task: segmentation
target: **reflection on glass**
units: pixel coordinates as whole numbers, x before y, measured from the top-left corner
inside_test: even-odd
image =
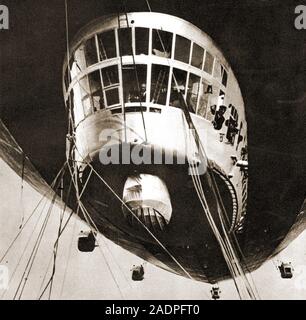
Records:
[[[152,54],[156,55],[156,56],[169,58],[171,57],[172,45],[172,40],[173,36],[172,33],[164,31],[153,29],[152,32]]]
[[[194,42],[193,47],[192,58],[191,65],[200,69],[202,69],[203,60],[204,54],[204,49],[195,43]]]
[[[78,124],[84,118],[84,114],[82,100],[81,91],[79,82],[77,82],[74,86],[72,91],[74,99],[73,98],[74,112],[75,123]]]
[[[197,105],[198,98],[200,91],[200,77],[197,76],[193,74],[190,74],[189,78],[187,96],[187,102],[188,106],[190,106],[195,113]]]
[[[116,49],[115,35],[113,30],[112,30],[98,35],[99,55],[101,61],[113,58],[117,56]]]
[[[85,53],[86,63],[87,67],[88,67],[98,62],[97,51],[95,39],[95,37],[92,38],[86,41],[85,46]]]
[[[85,117],[86,117],[91,114],[92,114],[93,110],[92,111],[91,96],[89,95],[87,96],[83,99],[83,103],[84,113]]]
[[[146,102],[146,85],[147,69],[147,65],[138,65],[134,66],[132,65],[130,66],[124,66],[124,69],[122,71],[123,80],[123,84],[124,102]]]
[[[214,57],[207,51],[206,50],[206,55],[204,67],[204,71],[208,72],[206,73],[212,74],[212,72],[214,61]]]
[[[175,59],[182,62],[187,63],[189,63],[190,51],[191,41],[187,39],[184,37],[178,35],[176,36],[175,55]]]
[[[71,61],[72,65],[72,69],[71,67],[74,76],[80,72],[86,69],[87,65],[86,66],[85,52],[85,48],[84,44],[81,44],[76,50],[74,54],[74,59]]]
[[[111,86],[115,84],[119,84],[118,70],[118,66],[116,65],[102,69],[102,74],[104,87],[106,87]]]
[[[214,87],[213,86],[212,94],[210,94],[209,108],[207,109],[206,118],[207,120],[212,121],[214,118],[214,113],[217,108],[219,101],[219,95],[218,88]]]
[[[197,113],[199,116],[206,117],[207,112],[208,110],[210,97],[212,93],[212,88],[210,84],[206,81],[203,78],[202,83],[202,85],[200,91],[200,96],[199,105],[197,111]]]
[[[224,69],[223,68],[219,61],[217,60],[216,60],[214,68],[214,76],[220,83],[222,79],[222,74]]]
[[[136,55],[144,54],[147,55],[148,53],[149,34],[149,29],[145,28],[135,28],[135,37],[136,51]]]
[[[92,107],[91,100],[91,96],[89,82],[87,75],[81,79],[79,81],[81,92],[82,99],[84,112],[85,117],[92,113],[93,112]]]
[[[131,28],[121,28],[123,29],[118,29],[119,45],[120,52],[121,56],[133,55],[132,54],[132,33]]]
[[[86,76],[82,78],[78,81],[80,86],[82,99],[83,99],[88,96],[90,96],[90,90],[88,78],[87,76]]]
[[[186,87],[187,73],[188,72],[178,69],[174,68],[173,71],[171,87],[170,104],[172,106],[180,108],[182,107],[181,102],[182,104],[182,94],[184,97]]]
[[[151,102],[164,105],[166,104],[169,75],[169,66],[155,65],[153,63],[152,67],[152,71],[151,90]]]
[[[88,74],[91,93],[92,102],[93,106],[93,110],[96,111],[100,109],[104,108],[104,104],[102,88],[101,82],[100,71],[98,70],[92,73]]]

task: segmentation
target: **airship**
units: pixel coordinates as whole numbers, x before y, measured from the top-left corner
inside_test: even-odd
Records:
[[[270,114],[260,115],[246,103],[234,70],[217,44],[207,33],[191,23],[171,14],[150,12],[126,12],[101,16],[83,27],[72,40],[67,36],[67,48],[62,70],[62,81],[67,125],[65,170],[58,190],[64,201],[91,229],[79,236],[78,247],[81,252],[92,252],[97,245],[97,235],[102,234],[116,244],[146,261],[172,273],[195,280],[213,284],[212,294],[219,298],[218,282],[232,277],[240,294],[256,299],[256,293],[248,275],[281,251],[305,229],[304,199],[305,193],[300,178],[305,169],[301,163],[306,155],[276,151],[268,136],[278,135],[280,132],[259,132],[257,121],[264,127],[281,116],[284,109],[274,107]],[[279,267],[283,278],[292,278],[291,265],[284,263]],[[295,101],[280,100],[279,105],[295,105],[304,102],[303,97]],[[284,142],[289,138],[283,133]],[[267,88],[268,95],[273,91]]]
[[[82,216],[93,228],[125,249],[153,264],[171,272],[196,280],[213,283],[229,277],[242,277],[248,285],[248,280],[245,274],[259,267],[268,257],[260,259],[260,254],[251,254],[246,249],[245,225],[248,218],[249,180],[249,167],[248,128],[244,102],[239,84],[232,69],[220,49],[207,34],[187,21],[170,15],[151,12],[135,12],[101,17],[86,25],[69,44],[63,68],[63,88],[69,127],[67,135],[67,160],[77,193],[77,202],[81,202]],[[89,241],[88,250],[92,250],[93,241]]]

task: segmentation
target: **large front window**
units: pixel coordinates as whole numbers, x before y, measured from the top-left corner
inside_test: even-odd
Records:
[[[119,93],[119,86],[120,88],[118,69],[118,64],[113,66],[102,69],[103,87],[105,93],[106,99],[106,103],[107,107],[120,104]]]
[[[124,101],[125,103],[140,102],[146,102],[146,91],[147,93],[146,87],[147,69],[147,65],[124,65],[122,71],[123,85]]]
[[[151,97],[150,101],[153,103],[164,105],[166,104],[168,87],[169,75],[169,70],[170,68],[166,66],[156,65],[152,65],[151,78]]]
[[[219,105],[223,104],[225,92],[228,81],[228,73],[226,69],[218,59],[201,45],[188,39],[183,36],[162,30],[133,26],[129,28],[120,28],[99,33],[91,37],[79,45],[72,55],[69,65],[70,74],[65,73],[65,83],[66,89],[71,85],[75,109],[74,115],[76,123],[100,109],[121,107],[123,113],[125,104],[133,104],[137,108],[141,104],[144,109],[150,111],[153,104],[183,108],[183,104],[187,104],[189,111],[211,120],[213,116],[212,110]],[[145,61],[143,55],[147,56]]]
[[[117,56],[116,45],[115,35],[114,30],[110,30],[112,31],[105,32],[97,35],[98,44],[99,50],[99,55],[100,61],[102,61],[113,58]]]

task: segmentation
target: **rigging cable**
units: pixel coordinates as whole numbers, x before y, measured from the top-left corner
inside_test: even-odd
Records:
[[[69,249],[68,253],[65,267],[64,276],[62,281],[62,285],[61,286],[59,299],[61,300],[62,298],[64,287],[65,284],[68,271],[70,259],[71,257],[73,242],[75,233],[77,218],[75,218],[73,224],[73,229],[72,229],[70,242]],[[76,214],[78,218],[79,212],[78,214],[79,208],[79,206],[76,213]]]
[[[76,149],[80,156],[87,165],[91,168],[98,178],[98,179],[102,181],[103,183],[113,194],[122,204],[134,217],[142,226],[149,234],[161,247],[171,258],[187,276],[189,278],[193,280],[194,280],[192,276],[189,273],[178,261],[170,252],[161,242],[149,229],[139,218],[127,205],[116,192],[106,181],[107,180],[103,179],[90,163],[86,161],[85,160],[80,153],[76,146]]]
[[[56,265],[58,249],[60,237],[61,237],[69,222],[74,213],[72,210],[64,225],[63,224],[64,215],[67,208],[67,204],[69,200],[71,189],[73,182],[71,178],[64,207],[61,215],[57,238],[54,244],[53,251],[53,266],[52,273],[49,280],[48,281],[39,297],[39,301],[41,299],[48,288],[49,286],[49,294],[48,299],[50,300],[51,299],[51,295],[53,284],[53,282],[56,270]],[[76,212],[76,213],[78,217],[79,207],[78,205]],[[47,270],[48,272],[48,267]]]
[[[82,203],[80,198],[80,194],[78,185],[77,176],[76,164],[74,163],[75,168],[74,172],[76,172],[76,174],[73,174],[71,168],[69,164],[68,167],[68,168],[72,178],[73,183],[75,188],[78,205],[79,206],[88,225],[90,227],[95,239],[99,245],[99,243],[97,239],[96,233],[92,228],[91,224],[87,216],[87,213],[85,208]],[[102,254],[104,260],[110,273],[123,300],[125,300],[124,297],[123,293],[114,275],[106,258],[105,257],[103,252],[99,246],[100,251]]]
[[[236,256],[235,252],[231,244],[224,226],[224,222],[221,218],[220,220],[224,237],[223,239],[221,235],[210,212],[202,186],[202,183],[200,179],[199,174],[195,168],[198,168],[191,163],[190,164],[190,168],[192,171],[192,177],[196,191],[202,206],[207,219],[219,243],[224,257],[236,286],[238,288],[237,278],[239,280],[242,275],[243,277],[243,271]],[[247,296],[251,291],[250,295],[253,300],[255,296],[252,291],[249,287],[248,281],[244,277],[245,283],[246,292]],[[217,210],[220,216],[220,207],[218,206]],[[238,293],[240,294],[238,289]]]
[[[22,254],[19,259],[10,277],[9,282],[9,287],[13,280],[18,268],[19,267],[24,256],[26,252],[33,237],[35,230],[36,230],[43,213],[44,210],[47,204],[47,201],[46,201],[36,222],[32,232],[31,231],[30,236],[23,250],[22,249]],[[1,296],[1,300],[3,299],[6,292],[7,291],[3,291],[3,293]]]
[[[61,181],[61,178],[57,183],[55,188],[53,197],[43,223],[40,231],[36,241],[23,273],[21,279],[17,288],[13,299],[15,300],[19,291],[20,287],[21,288],[18,299],[20,300],[21,298],[29,278],[30,273],[32,269],[34,263],[44,234],[53,208],[57,198],[57,194],[56,192],[58,189],[60,185]],[[60,169],[60,172],[62,176],[64,175],[64,171]],[[63,169],[64,169],[66,165],[66,161],[63,167]]]
[[[18,300],[20,300],[24,291],[26,285],[36,257],[41,243],[41,241],[45,232],[52,210],[57,195],[54,192],[54,196],[51,203],[38,236],[32,251],[25,268],[20,281],[16,290],[13,300],[15,300],[17,296],[18,292],[19,294]],[[20,294],[19,292],[20,289]]]
[[[24,212],[24,203],[23,199],[24,187],[24,180],[25,166],[25,162],[26,158],[24,152],[22,152],[22,164],[21,181],[21,186],[20,197],[21,215],[21,220],[20,224],[19,229],[21,229],[24,222],[24,217],[25,219]]]
[[[53,282],[56,270],[57,252],[58,254],[59,241],[62,234],[68,224],[69,221],[72,215],[73,214],[71,214],[63,228],[62,230],[62,227],[63,221],[66,209],[67,209],[67,204],[69,200],[72,184],[72,178],[69,185],[69,186],[65,203],[61,214],[59,226],[58,231],[57,238],[54,244],[53,251],[53,264],[52,273],[50,278],[45,287],[45,288],[39,298],[40,300],[44,294],[46,289],[50,286],[48,299],[50,300],[51,298],[52,290],[53,286]]]
[[[144,115],[142,101],[142,96],[140,86],[139,79],[136,62],[135,57],[135,53],[134,51],[132,37],[129,42],[131,45],[131,52],[133,64],[133,69],[134,71],[137,88],[139,99],[140,107],[140,111],[142,119],[143,129],[144,127],[145,143],[147,143],[148,142],[147,133]],[[127,8],[127,0],[124,1],[122,0],[122,5],[124,12],[128,30],[130,27],[127,11],[126,6]],[[121,61],[121,70],[122,72],[124,68],[122,62],[121,47],[119,44],[119,46],[120,50],[119,49]],[[120,28],[120,14],[118,14],[119,30]],[[125,109],[125,100],[123,96],[124,101],[123,99],[124,111]],[[119,43],[120,44],[120,35],[119,37]],[[122,79],[123,77],[123,72],[122,73]],[[124,114],[125,116],[125,111]]]
[[[1,264],[13,246],[21,234],[24,229],[30,221],[31,219],[34,215],[42,202],[50,192],[53,192],[52,188],[53,188],[56,182],[62,171],[63,171],[66,164],[67,163],[65,163],[58,173],[55,178],[51,184],[51,190],[46,191],[42,196],[35,208],[34,208],[32,212],[25,222],[22,227],[18,232],[17,234],[8,247],[0,259],[0,264]]]
[[[187,277],[188,278],[192,280],[195,280],[190,274],[178,261],[171,253],[162,243],[147,227],[138,217],[124,202],[116,192],[99,174],[92,166],[89,162],[83,162],[85,163],[92,168],[93,172],[95,173],[99,180],[101,180],[103,183],[113,194],[122,204],[134,217],[149,234],[166,253],[183,272]],[[81,208],[87,213],[88,217],[86,220],[90,227],[91,223],[90,224],[89,219],[95,227],[98,233],[99,231],[97,227],[94,223],[86,209],[84,205],[79,201]],[[79,152],[76,147],[77,151],[81,157],[82,157]]]
[[[202,184],[200,179],[196,180],[192,174],[192,179],[196,190],[204,211],[212,229],[219,243],[225,259],[228,265],[230,271],[235,282],[235,277],[239,274],[244,277],[247,292],[250,293],[251,298],[255,298],[255,294],[253,294],[252,289],[250,289],[248,280],[241,266],[238,258],[233,247],[233,245],[228,236],[223,224],[223,220],[220,221],[223,228],[224,237],[224,241],[219,233],[208,207],[206,202],[206,206],[203,204],[203,200],[206,201],[204,192],[202,188]],[[174,73],[173,71],[173,79],[178,92],[183,100],[183,110],[189,127],[192,131],[196,144],[200,151],[200,157],[208,160],[204,149],[199,138],[199,136],[191,118],[185,98],[180,89]],[[158,36],[165,54],[166,52],[165,47],[159,32],[157,29]],[[214,191],[217,203],[221,202],[216,195],[216,191],[214,190],[217,185],[215,184],[212,189]],[[146,0],[149,10],[152,11],[150,6],[148,0]],[[193,169],[193,163],[190,167],[197,176],[198,174]],[[207,171],[210,177],[214,182],[214,177]],[[208,168],[210,164],[207,160]],[[170,64],[167,57],[167,60],[170,67]],[[218,205],[218,211],[220,215],[219,207]],[[221,198],[222,205],[224,209],[223,203]]]

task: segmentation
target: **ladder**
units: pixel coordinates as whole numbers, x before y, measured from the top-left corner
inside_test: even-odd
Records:
[[[139,94],[139,98],[141,96],[140,91],[139,80],[136,65],[135,57],[132,42],[132,34],[129,42],[131,46],[132,58],[133,63],[131,67],[131,65],[124,66],[122,56],[121,39],[119,30],[123,29],[121,28],[126,28],[130,29],[130,27],[128,19],[128,15],[126,10],[124,10],[124,14],[122,14],[118,13],[118,39],[119,49],[120,63],[122,71],[125,70],[133,70],[135,75],[135,79],[137,84],[137,90]],[[140,111],[141,113],[144,130],[145,138],[146,143],[147,141],[147,135],[144,117],[142,108],[142,104],[140,100]],[[123,99],[123,111],[125,127],[125,138],[126,136],[126,118],[125,103],[124,98]],[[122,84],[122,89],[123,97],[124,97],[124,87]],[[126,26],[122,27],[122,25],[123,24]]]
[[[166,76],[166,70],[160,70],[159,73],[155,88],[153,96],[153,102],[156,103],[158,102],[163,86],[164,81]]]
[[[102,40],[99,38],[98,38],[100,46],[102,50],[99,50],[100,54],[100,58],[103,62],[103,60],[107,60],[107,55],[105,47]]]

